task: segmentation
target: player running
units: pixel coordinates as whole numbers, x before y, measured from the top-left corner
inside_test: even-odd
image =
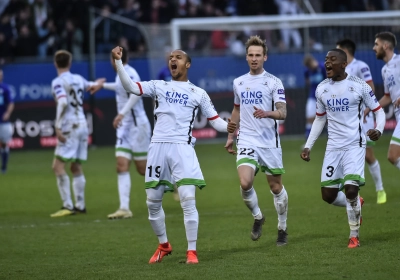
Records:
[[[105,79],[100,79],[95,82],[89,82],[79,75],[70,73],[72,58],[72,54],[65,50],[58,50],[54,56],[54,62],[58,77],[53,80],[51,86],[53,95],[56,101],[57,106],[55,127],[57,139],[57,145],[55,151],[55,155],[52,167],[57,179],[57,184],[63,204],[62,209],[50,215],[53,217],[59,217],[71,215],[78,213],[86,213],[85,200],[85,186],[86,182],[81,163],[87,160],[88,136],[88,129],[86,119],[83,110],[83,102],[84,92],[97,83],[102,84]],[[71,163],[70,167],[73,177],[72,185],[75,198],[75,207],[72,201],[70,187],[70,179],[65,170],[65,163]]]
[[[304,149],[301,154],[301,158],[306,161],[310,161],[310,151],[328,120],[328,140],[321,173],[321,191],[323,200],[336,206],[346,207],[350,229],[348,248],[355,248],[360,246],[359,235],[359,229],[362,221],[361,216],[361,207],[364,200],[358,195],[359,187],[365,184],[364,171],[367,136],[373,141],[378,140],[383,132],[385,121],[385,114],[378,102],[370,86],[358,77],[348,75],[345,71],[347,64],[347,57],[345,52],[339,49],[331,49],[325,57],[325,66],[328,78],[319,84],[316,91],[317,107],[316,117]],[[375,113],[377,124],[376,128],[364,132],[363,119],[363,112],[366,105]],[[344,186],[345,193],[339,190],[340,185]]]

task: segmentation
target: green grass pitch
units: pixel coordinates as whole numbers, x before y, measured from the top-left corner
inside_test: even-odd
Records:
[[[198,245],[199,265],[181,264],[185,259],[186,243],[181,206],[169,193],[165,195],[163,204],[166,215],[167,233],[174,250],[172,255],[165,257],[162,263],[149,266],[148,261],[158,244],[147,218],[147,210],[145,202],[144,180],[132,169],[131,209],[135,215],[132,219],[113,221],[107,220],[106,215],[115,211],[119,206],[116,181],[114,152],[112,147],[93,149],[89,151],[89,160],[84,166],[87,183],[86,199],[88,214],[59,218],[50,218],[49,214],[56,211],[61,205],[55,178],[51,169],[52,154],[51,150],[15,152],[11,153],[9,172],[0,177],[0,279],[343,279],[400,279],[400,210],[400,172],[385,159],[390,138],[386,136],[377,143],[375,154],[380,161],[388,202],[377,206],[375,188],[367,168],[366,173],[366,186],[362,187],[361,193],[366,202],[363,208],[363,224],[360,232],[361,248],[351,250],[347,248],[349,230],[345,209],[326,204],[320,197],[320,171],[326,139],[320,139],[311,154],[311,162],[307,163],[300,159],[300,148],[303,142],[299,140],[282,140],[285,171],[283,181],[289,195],[288,232],[289,244],[284,247],[277,247],[275,243],[277,232],[277,216],[264,174],[258,174],[254,183],[259,199],[259,204],[266,216],[263,234],[259,241],[254,242],[249,238],[253,220],[251,214],[242,201],[239,190],[239,183],[235,165],[235,157],[226,153],[222,144],[197,144],[196,149],[207,184],[206,188],[197,191],[197,205],[200,217]]]

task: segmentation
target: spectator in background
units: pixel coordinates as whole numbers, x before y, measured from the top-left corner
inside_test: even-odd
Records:
[[[23,57],[30,56],[36,56],[38,53],[39,38],[30,30],[28,25],[25,24],[20,27],[19,31],[19,35],[16,41],[15,52],[15,56]]]
[[[48,17],[47,4],[45,0],[35,0],[32,6],[34,21],[36,29],[40,35],[42,27],[44,26],[44,22],[46,21]]]
[[[0,65],[2,65],[10,61],[12,57],[12,50],[11,46],[9,42],[4,34],[0,32]]]
[[[83,41],[83,34],[81,30],[75,26],[75,24],[72,19],[68,19],[65,24],[65,29],[62,35],[62,40],[63,48],[67,50],[72,53],[74,59],[78,60],[82,58],[83,51],[82,47]]]
[[[45,41],[38,46],[38,51],[39,57],[44,58],[47,56],[51,56],[52,55],[58,50],[61,48],[61,40],[60,36],[58,36],[56,27],[54,21],[51,19],[47,19],[43,24],[42,28],[40,30],[39,34],[43,39],[43,37],[47,38]]]
[[[96,34],[96,52],[101,53],[107,53],[108,55],[110,49],[112,49],[121,33],[121,25],[116,21],[109,18],[111,11],[111,6],[106,4],[101,8],[101,13],[102,19],[96,28],[95,32]]]
[[[283,22],[281,30],[280,29],[284,50],[289,49],[291,45],[291,38],[293,41],[294,47],[298,49],[302,47],[302,38],[298,29],[286,27]],[[295,15],[302,14],[303,12],[295,0],[275,0],[276,5],[278,6],[280,15]]]

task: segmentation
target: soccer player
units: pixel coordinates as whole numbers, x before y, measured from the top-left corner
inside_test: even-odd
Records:
[[[62,209],[50,215],[53,217],[59,217],[71,215],[78,213],[86,213],[85,201],[84,197],[86,180],[82,168],[81,163],[87,160],[88,132],[87,124],[83,110],[83,99],[85,91],[97,83],[103,83],[105,79],[100,79],[95,82],[89,82],[79,75],[70,73],[72,58],[72,54],[65,50],[58,50],[54,56],[54,64],[57,71],[58,77],[53,80],[51,85],[53,94],[57,105],[55,127],[57,139],[57,145],[55,151],[55,155],[52,167],[57,179],[57,184],[63,204]],[[72,185],[75,198],[75,207],[72,201],[70,187],[70,179],[65,170],[65,163],[71,163],[70,167],[73,177]]]
[[[253,185],[254,177],[259,169],[265,174],[274,199],[274,203],[278,216],[278,235],[276,243],[279,247],[287,244],[287,227],[288,195],[282,183],[281,175],[285,173],[282,158],[282,152],[278,130],[279,125],[278,120],[284,120],[287,114],[286,109],[285,92],[281,80],[264,70],[263,65],[267,58],[267,47],[264,40],[257,36],[251,36],[246,43],[246,59],[250,69],[249,73],[236,78],[233,85],[234,99],[234,106],[231,117],[233,122],[240,123],[240,127],[237,140],[237,152],[233,149],[234,133],[229,133],[225,148],[229,153],[237,155],[236,164],[240,182],[240,190],[244,203],[250,210],[254,218],[254,222],[250,238],[255,241],[262,236],[262,227],[265,221],[265,217],[259,208],[257,195]]]
[[[346,53],[347,57],[347,65],[345,70],[348,75],[354,76],[358,77],[363,80],[371,87],[373,92],[375,92],[374,84],[372,78],[369,66],[364,62],[360,60],[357,60],[354,56],[356,48],[356,44],[352,40],[348,39],[339,40],[336,44],[336,48],[341,49]],[[380,165],[374,154],[372,147],[375,145],[375,142],[370,140],[367,135],[367,140],[366,155],[365,159],[368,165],[370,172],[375,184],[377,195],[377,203],[382,204],[386,202],[386,194],[383,187]],[[367,131],[374,128],[375,122],[372,113],[368,113],[365,117],[364,125],[364,130]]]
[[[304,74],[306,85],[309,91],[309,93],[306,105],[306,120],[305,135],[306,139],[307,139],[311,129],[312,124],[315,118],[316,106],[315,91],[319,83],[323,81],[326,77],[326,72],[323,63],[319,63],[311,54],[306,54],[304,58],[303,63],[307,69],[304,72]]]
[[[9,88],[7,84],[3,83],[3,71],[4,70],[0,69],[0,144],[1,166],[1,172],[4,174],[7,170],[7,166],[9,155],[9,148],[8,144],[12,137],[12,125],[9,120],[14,108],[14,104],[12,96]]]
[[[104,83],[103,88],[115,91],[118,114],[114,121],[114,126],[117,131],[116,153],[118,182],[118,187],[120,206],[116,212],[108,215],[109,219],[131,218],[132,214],[129,204],[130,200],[131,180],[129,172],[129,167],[132,160],[134,161],[138,174],[145,176],[147,155],[151,134],[151,126],[144,109],[142,97],[127,93],[123,87],[120,78],[116,75],[115,83]],[[140,78],[135,69],[128,65],[128,52],[124,51],[121,59],[125,70],[134,82],[139,82]],[[117,71],[114,60],[111,56],[111,63],[116,72]]]
[[[382,69],[382,76],[384,84],[384,92],[385,94],[379,101],[382,107],[385,107],[392,103],[394,107],[394,112],[397,123],[390,142],[388,153],[388,161],[400,170],[400,55],[396,55],[394,52],[397,42],[395,35],[390,32],[382,32],[375,35],[375,43],[373,49],[376,54],[376,58],[382,60],[386,63]]]
[[[373,141],[378,140],[383,132],[385,121],[385,114],[378,102],[370,86],[363,80],[355,76],[348,75],[345,71],[347,64],[347,55],[342,49],[331,49],[325,57],[325,66],[328,78],[318,85],[316,92],[317,105],[316,118],[313,123],[311,131],[300,157],[306,161],[310,161],[310,151],[328,120],[328,140],[321,173],[321,191],[323,200],[336,206],[346,207],[350,229],[348,248],[355,248],[360,246],[359,235],[359,229],[362,221],[361,216],[361,207],[364,201],[358,194],[359,188],[365,182],[364,171],[367,136]],[[377,124],[375,129],[370,129],[365,133],[363,123],[363,112],[366,105],[375,113]],[[345,193],[339,190],[340,185],[344,186]]]
[[[191,264],[198,263],[196,245],[199,219],[196,207],[195,194],[196,186],[202,188],[206,185],[199,164],[194,148],[195,139],[192,135],[193,123],[199,110],[207,117],[213,127],[220,132],[233,132],[236,128],[236,123],[232,122],[227,123],[219,117],[207,93],[202,89],[189,82],[187,75],[192,62],[189,55],[181,50],[172,51],[170,55],[169,64],[172,80],[168,82],[159,80],[134,83],[126,72],[121,61],[122,53],[122,47],[117,47],[112,50],[113,59],[115,59],[117,70],[123,86],[128,93],[152,97],[155,102],[154,114],[155,118],[155,125],[149,149],[145,178],[145,185],[147,197],[147,202],[150,223],[159,241],[159,245],[153,256],[149,259],[149,263],[161,262],[163,257],[171,253],[172,249],[167,237],[165,223],[165,215],[162,206],[162,199],[165,191],[172,191],[173,185],[177,185],[184,216],[184,222],[188,244],[187,257],[186,263]]]

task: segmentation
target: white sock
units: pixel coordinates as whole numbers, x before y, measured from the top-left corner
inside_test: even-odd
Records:
[[[347,205],[346,206],[348,218],[348,222],[350,227],[350,237],[357,237],[359,233],[360,224],[361,210],[361,205],[359,196],[355,197],[357,198],[352,199],[348,199],[346,198]]]
[[[157,236],[159,240],[159,243],[162,244],[168,242],[166,231],[165,220],[165,215],[164,211],[162,207],[162,200],[151,199],[147,198],[146,203],[148,208],[149,216],[149,220],[154,232]]]
[[[342,191],[338,191],[337,197],[336,198],[332,203],[332,205],[343,207],[346,207],[347,203],[346,201],[346,197],[344,193]]]
[[[376,191],[380,191],[383,190],[383,186],[381,174],[380,165],[377,159],[375,162],[369,165],[368,164],[369,170],[374,181],[376,187]]]
[[[57,184],[61,198],[63,203],[63,207],[67,208],[71,210],[73,209],[73,204],[71,196],[70,184],[70,180],[68,175],[66,174],[61,175],[57,176]]]
[[[74,176],[73,179],[73,187],[75,199],[75,207],[81,210],[85,209],[85,186],[86,182],[85,178],[83,174],[79,174],[81,175]]]
[[[274,203],[278,216],[278,229],[286,230],[287,225],[286,224],[288,208],[288,195],[283,185],[280,194],[273,194],[274,198]]]
[[[195,195],[196,187],[193,185],[186,185],[178,187],[178,190],[180,198],[180,203],[183,210],[184,218],[184,222],[187,240],[188,242],[188,250],[196,250],[196,246],[198,233],[199,221],[199,217],[198,212],[196,206]]]
[[[130,208],[129,204],[130,200],[131,180],[129,172],[120,172],[122,173],[118,173],[118,188],[120,204],[120,209],[122,209],[129,210]]]
[[[400,159],[399,157],[396,161],[395,165],[399,170],[400,168]]]
[[[258,198],[256,193],[254,187],[253,187],[246,191],[241,188],[243,187],[240,187],[241,195],[245,204],[250,210],[251,211],[254,218],[257,219],[262,219],[262,214],[260,209],[258,205]]]

